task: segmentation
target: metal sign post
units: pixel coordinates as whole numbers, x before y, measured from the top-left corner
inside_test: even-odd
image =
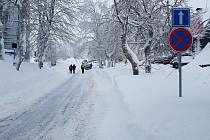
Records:
[[[178,57],[177,55],[179,66],[179,97],[182,97],[182,52],[184,52],[188,50],[191,46],[193,41],[192,35],[191,35],[190,31],[185,28],[176,28],[171,32],[170,37],[170,45],[173,50],[178,53]],[[190,9],[188,8],[173,8],[172,11],[172,26],[175,27],[190,27]]]
[[[182,97],[182,62],[181,64],[182,60],[181,62],[182,55],[180,51],[178,54],[179,70],[179,97]]]
[[[191,47],[192,43],[193,39],[192,41],[192,36],[190,32],[187,29],[183,28],[178,28],[174,30],[173,30],[170,35],[170,45],[173,50],[178,53],[178,57],[177,55],[179,66],[179,97],[182,97],[182,62],[181,60],[182,56],[182,52],[185,52],[186,51]]]

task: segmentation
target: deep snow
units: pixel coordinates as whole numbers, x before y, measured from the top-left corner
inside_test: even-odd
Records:
[[[115,111],[110,111],[106,114],[115,114],[118,115],[118,111],[123,109],[126,113],[114,118],[118,118],[114,122],[122,120],[116,129],[112,130],[108,129],[104,129],[105,136],[112,134],[116,136],[114,139],[118,136],[123,136],[119,139],[131,139],[136,140],[138,139],[149,140],[205,140],[210,139],[210,91],[210,67],[202,68],[197,65],[204,64],[210,64],[210,43],[197,57],[192,63],[184,67],[183,68],[183,98],[178,98],[178,71],[172,69],[167,65],[153,65],[153,70],[152,74],[144,74],[143,72],[138,76],[131,76],[128,72],[129,67],[123,66],[107,70],[107,72],[113,80],[116,85],[116,89],[118,89],[122,99],[123,99],[120,104],[125,103],[120,109],[115,109]],[[110,119],[108,115],[104,126],[113,126],[113,122],[108,120]],[[113,104],[109,104],[110,108],[114,108]],[[121,126],[123,123],[124,127]],[[125,127],[127,131],[124,130]]]
[[[0,61],[1,76],[0,87],[0,138],[11,140],[23,139],[42,139],[46,140],[50,139],[61,140],[120,140],[206,140],[210,139],[210,88],[209,84],[210,80],[210,67],[203,68],[199,67],[200,64],[210,64],[210,45],[208,45],[196,58],[193,62],[183,68],[183,98],[178,98],[178,71],[172,68],[168,65],[153,65],[152,74],[145,74],[143,69],[139,76],[132,76],[130,65],[121,64],[114,68],[97,69],[86,71],[83,76],[79,69],[81,60],[70,59],[65,61],[60,60],[57,66],[52,68],[46,66],[41,70],[38,69],[37,65],[24,63],[19,73],[12,65],[12,60],[8,60]],[[77,66],[77,74],[72,76],[68,71],[68,65],[74,62]]]

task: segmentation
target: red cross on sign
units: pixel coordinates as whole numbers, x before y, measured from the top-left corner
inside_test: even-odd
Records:
[[[193,41],[192,35],[191,35],[190,31],[184,28],[176,28],[178,29],[174,29],[170,34],[170,45],[173,50],[177,52],[184,52],[188,50],[191,46]]]

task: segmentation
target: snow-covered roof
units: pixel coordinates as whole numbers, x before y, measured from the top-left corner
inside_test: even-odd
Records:
[[[204,49],[197,55],[193,63],[197,65],[208,64],[210,64],[210,43],[208,43]]]

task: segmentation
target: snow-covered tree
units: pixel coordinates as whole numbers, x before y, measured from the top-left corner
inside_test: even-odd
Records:
[[[172,7],[178,7],[182,5],[182,1],[180,0],[171,1],[161,0],[140,0],[142,1],[134,0],[114,0],[116,12],[116,16],[122,28],[122,47],[124,43],[128,44],[126,48],[131,48],[132,51],[130,53],[126,53],[125,49],[124,50],[125,54],[132,65],[133,71],[134,72],[137,64],[138,67],[139,63],[134,61],[136,56],[130,54],[137,54],[144,53],[145,58],[144,62],[146,72],[151,72],[151,64],[152,56],[154,59],[154,54],[160,53],[159,48],[160,46],[163,50],[167,50],[169,54],[171,53],[169,48],[168,41],[168,36],[171,30],[171,21],[170,16]],[[163,55],[162,53],[158,55]],[[163,51],[161,52],[167,52]]]
[[[80,20],[78,25],[81,31],[81,33],[79,39],[80,48],[86,50],[88,47],[88,55],[92,57],[91,58],[100,60],[100,62],[107,60],[108,60],[108,64],[114,63],[115,62],[119,60],[122,56],[121,49],[119,46],[119,36],[120,30],[119,26],[112,18],[112,14],[113,10],[108,6],[106,2],[88,0],[82,2],[81,7],[80,16]],[[108,66],[112,66],[114,65],[110,65]],[[82,52],[84,51],[79,51]]]
[[[32,29],[31,44],[35,45],[36,47],[38,57],[39,67],[41,63],[42,64],[43,64],[44,56],[46,56],[46,53],[50,53],[53,51],[45,51],[53,47],[57,47],[57,44],[58,46],[60,42],[65,42],[66,44],[71,43],[74,38],[74,34],[73,31],[75,18],[74,13],[76,6],[76,2],[73,0],[72,1],[64,0],[60,1],[56,0],[32,0],[33,6],[31,10],[32,23],[31,21]],[[48,55],[51,56],[51,54]],[[54,61],[54,59],[51,60]]]
[[[5,18],[6,14],[4,10],[6,9],[8,2],[9,1],[4,0],[0,0],[0,59],[3,59],[3,54],[4,54],[3,50],[4,46],[4,37],[3,39],[4,33],[4,23],[3,25],[4,21],[4,16]]]
[[[27,35],[26,37],[26,19],[30,16],[28,15],[29,1],[27,0],[16,0],[15,3],[16,7],[17,6],[19,10],[19,36],[18,40],[19,44],[17,50],[18,48],[17,55],[17,64],[16,69],[19,71],[22,61],[23,63],[24,57],[24,53],[27,47],[26,45],[26,41],[28,37]]]
[[[171,13],[171,8],[175,6],[180,6],[183,2],[180,0],[173,1],[157,0],[152,0],[152,2],[148,0],[144,0],[140,1],[136,0],[114,0],[114,4],[111,9],[107,8],[103,2],[89,0],[85,1],[81,9],[82,13],[82,21],[79,25],[84,36],[81,38],[84,46],[89,46],[90,50],[89,54],[95,58],[107,59],[108,60],[119,59],[122,54],[128,59],[132,66],[134,76],[135,75],[139,74],[138,68],[140,64],[137,55],[143,53],[145,57],[144,61],[146,72],[151,72],[151,60],[161,55],[163,56],[172,54],[169,45],[168,37],[171,30],[171,21],[170,17]]]
[[[134,52],[130,49],[127,42],[128,38],[129,26],[129,17],[131,13],[131,7],[132,1],[128,0],[122,1],[121,0],[118,2],[115,0],[114,1],[114,3],[116,12],[116,16],[121,26],[121,37],[122,49],[124,54],[131,64],[132,65],[133,75],[139,75],[139,68],[138,59]]]
[[[205,27],[202,33],[201,34],[200,43],[200,47],[203,48],[210,42],[210,20],[209,18],[208,22]]]

